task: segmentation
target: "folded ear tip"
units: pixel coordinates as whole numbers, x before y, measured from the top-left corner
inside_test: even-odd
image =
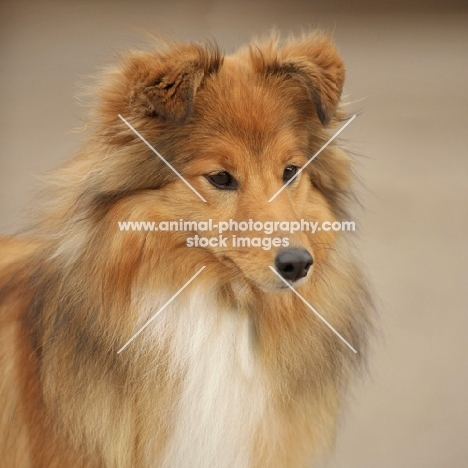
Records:
[[[331,36],[320,31],[304,34],[298,37],[290,37],[282,46],[278,46],[278,40],[266,40],[258,44],[254,43],[250,47],[250,57],[253,67],[257,72],[277,75],[296,83],[300,83],[306,91],[316,110],[316,114],[322,125],[328,125],[333,118],[341,96],[345,73],[344,65]]]
[[[189,117],[193,109],[193,101],[198,88],[205,77],[217,71],[223,63],[223,57],[214,41],[200,44],[186,43],[167,43],[163,49],[156,52],[138,53],[128,57],[127,63],[123,75],[119,76],[126,81],[125,87],[128,91],[129,112],[141,116],[160,118],[177,123],[184,123]]]
[[[317,115],[322,125],[326,126],[330,121],[332,116],[328,113],[325,110],[321,102],[315,104],[316,108]]]

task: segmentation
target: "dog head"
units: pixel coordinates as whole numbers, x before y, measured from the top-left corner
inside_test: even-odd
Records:
[[[213,44],[170,44],[163,51],[131,54],[113,74],[108,84],[101,89],[99,106],[96,115],[98,140],[106,142],[114,171],[95,183],[99,207],[138,191],[153,190],[162,197],[160,203],[166,207],[155,218],[164,214],[177,220],[202,221],[212,219],[214,224],[251,221],[247,229],[222,232],[225,241],[196,247],[251,284],[264,290],[287,288],[283,280],[298,285],[312,276],[312,270],[326,260],[328,249],[333,246],[336,232],[285,231],[281,223],[334,221],[343,214],[343,196],[349,188],[349,158],[335,146],[329,146],[312,164],[306,164],[331,136],[330,130],[338,120],[337,111],[344,80],[343,63],[329,38],[313,34],[278,45],[276,38],[250,45],[231,56],[223,56]],[[269,231],[253,228],[254,223],[268,223]],[[215,229],[198,236],[217,237],[219,232]],[[149,144],[163,156],[164,161],[150,149]],[[184,240],[195,235],[187,232]]]

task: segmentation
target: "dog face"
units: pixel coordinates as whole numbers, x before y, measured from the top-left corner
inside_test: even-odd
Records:
[[[253,230],[224,232],[227,246],[211,248],[221,261],[238,268],[243,275],[262,289],[270,290],[287,287],[268,267],[279,268],[289,282],[304,281],[312,272],[313,254],[312,240],[304,232],[286,233],[278,229],[279,223],[307,219],[316,220],[333,218],[319,192],[315,190],[307,173],[301,173],[273,201],[268,201],[308,160],[308,144],[307,123],[301,114],[301,99],[307,98],[298,92],[296,97],[275,77],[270,79],[235,62],[227,61],[217,75],[208,81],[200,92],[193,113],[193,121],[189,123],[193,156],[185,171],[188,180],[206,199],[207,203],[196,203],[196,215],[201,219],[213,218],[216,222],[234,220],[238,222],[251,220],[278,226],[269,235]],[[270,248],[252,247],[253,238],[282,240],[281,244]],[[285,256],[291,260],[282,267],[281,258]],[[239,244],[239,238],[248,239],[247,244]]]
[[[275,227],[268,235],[254,230],[222,233],[226,243],[202,247],[235,275],[264,290],[282,289],[288,287],[269,267],[274,267],[285,280],[297,286],[307,281],[326,258],[327,251],[334,244],[334,234],[330,232],[282,232],[279,223],[305,220],[315,222],[334,221],[340,213],[340,194],[346,191],[349,177],[348,159],[337,149],[330,149],[296,177],[297,173],[329,137],[326,128],[334,119],[344,80],[343,64],[331,43],[323,36],[310,36],[279,47],[274,40],[242,50],[235,55],[223,58],[214,46],[172,45],[165,52],[157,54],[136,54],[128,58],[109,86],[103,90],[99,112],[103,135],[118,146],[139,146],[132,164],[121,158],[120,165],[127,168],[127,185],[134,180],[133,190],[155,188],[170,199],[174,217],[190,221],[204,221],[211,219],[217,224],[231,220],[270,223]],[[207,202],[202,201],[153,154],[115,119],[121,113]],[[269,248],[251,247],[253,238],[278,238]],[[295,178],[273,201],[269,199],[291,179]],[[202,235],[216,238],[219,233],[215,230]],[[249,240],[238,243],[238,237]]]

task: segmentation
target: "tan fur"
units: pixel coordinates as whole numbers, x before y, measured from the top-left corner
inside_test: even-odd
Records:
[[[88,467],[266,467],[273,468],[306,467],[333,447],[337,420],[351,376],[361,367],[365,353],[370,304],[365,284],[352,256],[346,232],[299,232],[289,235],[291,245],[305,248],[315,256],[313,270],[297,289],[358,351],[356,356],[292,293],[284,289],[270,269],[279,248],[188,248],[185,243],[191,232],[120,232],[117,221],[226,220],[290,221],[294,220],[329,221],[345,219],[350,188],[350,158],[333,143],[271,203],[267,201],[282,185],[282,171],[290,164],[301,166],[325,143],[343,116],[337,110],[344,80],[344,65],[328,37],[314,33],[280,44],[275,37],[252,45],[224,58],[215,45],[167,43],[155,51],[130,53],[104,77],[90,121],[87,139],[79,154],[51,177],[40,215],[26,237],[0,240],[0,450],[4,465],[13,468]],[[121,355],[116,351],[203,265],[207,268]],[[208,201],[204,204],[117,116],[124,116]],[[237,175],[238,191],[219,191],[204,176],[224,170]]]

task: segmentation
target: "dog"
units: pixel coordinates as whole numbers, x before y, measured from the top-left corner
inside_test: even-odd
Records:
[[[231,56],[222,54],[215,42],[157,44],[153,50],[128,52],[106,71],[93,89],[95,99],[86,130],[86,139],[76,156],[49,176],[32,225],[19,234],[0,240],[0,448],[4,465],[13,468],[113,467],[216,468],[275,468],[316,466],[333,448],[337,426],[351,381],[363,370],[373,309],[367,284],[354,257],[349,233],[329,230],[283,232],[280,224],[306,220],[319,223],[346,220],[352,199],[352,158],[334,142],[324,146],[346,119],[340,102],[345,75],[344,66],[330,36],[315,32],[281,41],[275,35],[246,45]],[[120,223],[200,223],[212,220],[206,231],[119,229]],[[220,239],[214,224],[243,223],[271,223],[270,242],[256,245],[257,231],[225,231]],[[195,234],[208,240],[194,245]]]

